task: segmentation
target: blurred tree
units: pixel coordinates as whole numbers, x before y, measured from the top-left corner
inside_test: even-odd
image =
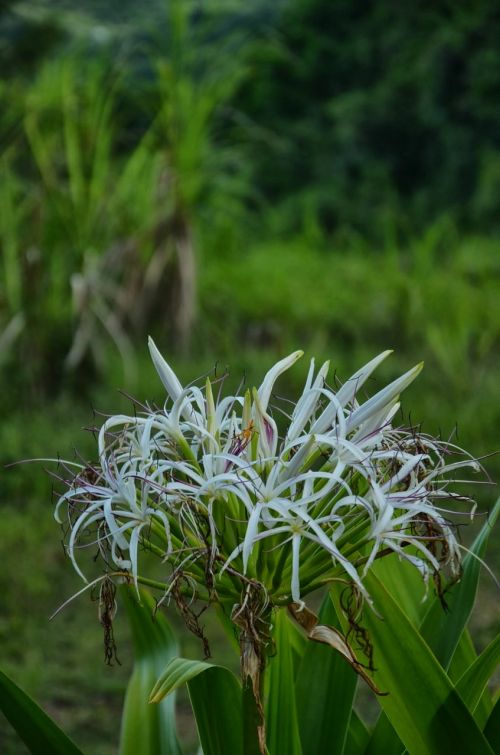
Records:
[[[0,156],[4,180],[0,191],[0,353],[15,358],[13,343],[29,355],[32,383],[59,389],[62,362],[83,374],[94,373],[94,365],[105,368],[110,338],[120,353],[129,382],[133,373],[133,335],[157,328],[179,350],[187,349],[194,323],[197,304],[196,270],[201,256],[197,240],[215,233],[223,212],[226,217],[240,202],[238,196],[244,188],[238,177],[237,154],[219,138],[220,115],[245,71],[238,60],[234,64],[220,43],[217,53],[199,39],[199,21],[182,2],[171,2],[168,23],[155,50],[152,37],[133,59],[116,52],[110,36],[107,46],[90,38],[67,47],[41,65],[32,80],[20,87],[16,109],[16,127]]]
[[[409,218],[415,224],[430,222],[441,213],[449,211],[465,223],[483,219],[484,200],[475,203],[476,192],[492,182],[490,164],[500,149],[500,48],[500,5],[482,0],[475,3],[445,1],[416,3],[387,0],[358,4],[340,0],[292,0],[272,29],[254,43],[249,61],[254,75],[244,82],[236,105],[261,128],[250,152],[255,178],[268,199],[285,201],[291,210],[288,217],[298,223],[312,202],[324,228],[335,228],[343,224],[356,226],[366,232],[380,231],[389,215]],[[491,221],[492,207],[486,213]]]
[[[44,14],[40,17],[32,16],[23,12],[21,3],[17,0],[2,0],[0,7],[0,68],[3,77],[28,73],[33,71],[43,58],[53,51],[64,37],[64,32],[57,20],[55,14]]]

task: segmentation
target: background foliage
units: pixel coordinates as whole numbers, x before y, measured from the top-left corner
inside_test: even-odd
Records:
[[[459,442],[478,456],[498,450],[500,305],[499,291],[500,85],[500,8],[492,2],[402,4],[385,0],[355,6],[342,0],[282,0],[278,2],[160,2],[107,4],[89,0],[78,5],[60,0],[33,3],[9,1],[0,8],[0,368],[5,411],[0,433],[3,461],[71,454],[76,444],[85,458],[92,453],[93,436],[75,431],[101,422],[91,411],[129,411],[130,404],[115,388],[160,401],[162,395],[146,356],[146,334],[151,331],[184,378],[231,366],[231,381],[252,380],[288,349],[305,348],[307,355],[333,359],[340,378],[385,347],[397,350],[380,379],[393,377],[424,357],[427,368],[409,395],[404,411],[430,431],[450,435],[458,422]],[[98,754],[115,752],[117,718],[130,665],[130,639],[121,628],[119,656],[125,665],[108,670],[101,662],[99,628],[85,599],[69,608],[49,625],[46,617],[79,585],[66,563],[52,517],[49,479],[31,464],[1,473],[2,555],[0,632],[2,667],[41,701],[83,748]],[[494,609],[485,585],[476,635],[482,647],[494,633]],[[1,751],[15,754],[20,746],[3,724],[0,728]],[[282,392],[294,393],[303,377],[299,367]],[[492,477],[498,480],[499,462],[496,456],[485,462]],[[478,492],[484,506],[497,496],[487,487]],[[187,717],[180,734],[189,740],[191,727]]]

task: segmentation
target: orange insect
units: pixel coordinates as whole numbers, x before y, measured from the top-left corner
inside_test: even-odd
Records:
[[[255,431],[254,421],[250,420],[246,428],[245,428],[238,434],[234,437],[233,442],[230,449],[231,454],[237,455],[241,454],[246,447],[247,447],[251,440]]]

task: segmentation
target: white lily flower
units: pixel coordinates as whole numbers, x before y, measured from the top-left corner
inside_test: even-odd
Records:
[[[169,522],[164,512],[148,504],[150,496],[150,486],[146,483],[141,484],[139,502],[137,498],[136,478],[130,472],[123,474],[121,470],[107,465],[102,468],[102,479],[97,483],[87,482],[80,476],[78,480],[80,484],[68,490],[58,501],[56,507],[56,518],[60,520],[60,509],[64,502],[84,509],[72,524],[68,548],[68,553],[75,569],[82,578],[87,581],[85,576],[76,561],[75,552],[77,541],[82,531],[88,531],[92,525],[96,528],[98,536],[94,543],[98,544],[100,549],[107,543],[111,550],[111,560],[121,569],[130,569],[137,587],[137,551],[140,533],[143,528],[151,523],[151,516],[157,517],[163,524],[167,542],[171,548]],[[121,555],[128,553],[128,558]],[[95,501],[88,505],[89,500]]]
[[[142,551],[158,555],[171,570],[164,587],[169,595],[179,575],[204,594],[231,596],[236,603],[248,585],[260,585],[269,600],[301,602],[306,594],[325,580],[343,578],[369,600],[363,581],[375,559],[393,551],[416,567],[426,579],[448,565],[456,574],[460,561],[460,550],[443,504],[459,495],[448,489],[456,472],[467,467],[477,470],[477,462],[453,446],[419,433],[392,426],[399,408],[399,396],[419,374],[422,364],[411,369],[360,404],[359,390],[390,352],[383,352],[355,373],[336,391],[327,385],[328,361],[315,373],[315,361],[311,360],[303,391],[284,426],[273,417],[269,402],[276,380],[303,355],[299,350],[274,364],[258,388],[240,395],[215,398],[209,378],[202,390],[196,385],[184,388],[150,338],[149,346],[153,362],[169,397],[163,408],[134,416],[118,415],[107,419],[98,434],[98,465],[80,469],[56,505],[56,519],[61,520],[64,505],[69,511],[68,553],[77,572],[85,578],[76,558],[76,549],[92,542],[99,547],[107,563],[129,573],[138,586]]]

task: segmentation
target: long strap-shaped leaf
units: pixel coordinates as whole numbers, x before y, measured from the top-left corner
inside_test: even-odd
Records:
[[[187,683],[191,702],[198,730],[201,745],[204,755],[220,755],[224,753],[242,755],[243,749],[242,691],[240,682],[232,672],[223,667],[204,662],[175,657],[169,662],[151,691],[150,703],[158,703],[184,683]]]
[[[469,630],[465,629],[458,644],[449,667],[447,671],[448,675],[454,684],[456,683],[476,660],[478,655],[473,643]]]
[[[296,707],[292,647],[295,630],[285,610],[281,610],[276,613],[274,624],[273,638],[276,646],[276,652],[270,660],[266,674],[268,683],[266,713],[267,741],[270,755],[278,755],[283,752],[289,755],[302,755]]]
[[[374,676],[377,684],[390,693],[379,701],[404,745],[412,755],[443,755],[443,742],[448,752],[459,752],[463,755],[491,755],[492,751],[476,723],[447,676],[418,632],[396,602],[375,575],[371,574],[366,577],[366,586],[384,620],[379,619],[372,610],[365,610],[364,621],[374,648],[374,655],[377,671]]]
[[[454,655],[454,659],[463,645],[464,658],[469,657],[469,663],[466,669],[455,684],[458,693],[473,715],[480,729],[484,728],[492,707],[489,695],[485,694],[488,682],[500,659],[500,635],[498,635],[478,657],[469,644],[471,642],[468,632],[464,632]],[[392,727],[386,715],[382,713],[378,720],[366,751],[364,755],[401,755],[404,749],[398,736]]]
[[[365,751],[369,741],[369,732],[365,725],[354,709],[352,709],[348,732],[343,751],[343,755],[362,755]]]
[[[479,724],[482,723],[476,714],[476,709],[482,694],[491,676],[497,667],[500,660],[500,635],[498,635],[486,648],[459,680],[456,686],[456,688],[469,709],[474,715]]]
[[[25,744],[32,755],[82,755],[82,752],[44,711],[22,690],[8,677],[0,670],[0,709]]]
[[[309,641],[303,656],[296,681],[297,710],[303,755],[315,755],[319,753],[329,753],[329,755],[342,755],[350,723],[353,700],[357,682],[357,675],[342,656],[326,645]],[[327,594],[319,614],[319,623],[341,629],[331,600]],[[363,734],[361,721],[359,727],[353,730],[353,737]]]
[[[484,558],[490,533],[500,513],[500,499],[499,499],[470,549],[469,553],[464,560],[462,578],[459,584],[454,585],[447,598],[450,605],[450,611],[445,613],[438,598],[434,598],[422,622],[421,629],[422,635],[443,665],[448,668],[459,645],[473,606],[477,589],[481,564],[477,557]],[[373,755],[402,752],[396,732],[391,735],[391,727],[384,712],[382,712],[372,734],[366,755]],[[375,569],[378,576],[382,576],[383,561]],[[407,610],[407,603],[401,600],[400,604]],[[407,611],[410,618],[415,619],[415,615]],[[411,578],[410,574],[403,574],[404,578]],[[482,706],[482,713],[486,711],[488,707]],[[387,558],[386,567],[390,566]]]
[[[500,752],[500,698],[498,698],[494,707],[489,717],[484,730],[485,735],[489,742],[494,752],[496,753]]]
[[[462,574],[460,582],[452,587],[446,597],[449,609],[446,613],[436,598],[432,603],[421,625],[421,632],[424,637],[443,667],[448,669],[454,653],[471,613],[475,600],[481,566],[480,560],[484,558],[490,534],[500,514],[500,498],[499,498],[464,560]]]
[[[418,628],[428,610],[428,602],[424,602],[425,590],[425,585],[421,575],[415,567],[407,561],[399,559],[395,553],[373,562],[371,569],[415,626]]]
[[[148,703],[149,694],[159,675],[167,663],[178,654],[177,642],[170,626],[161,611],[155,612],[155,601],[146,591],[140,590],[141,602],[139,604],[135,588],[125,585],[121,588],[121,596],[126,607],[132,631],[135,661],[133,671],[127,689],[122,717],[120,755],[159,755],[180,755],[181,750],[177,741],[175,719],[175,700],[173,696],[161,702],[159,706],[153,706]]]
[[[400,755],[406,751],[385,713],[382,711],[374,728],[364,755]],[[465,630],[462,635],[453,657],[453,662],[448,673],[454,685],[477,660],[477,654],[473,646],[469,632]],[[491,710],[488,691],[486,689],[474,713],[474,717],[480,727],[484,724]]]

